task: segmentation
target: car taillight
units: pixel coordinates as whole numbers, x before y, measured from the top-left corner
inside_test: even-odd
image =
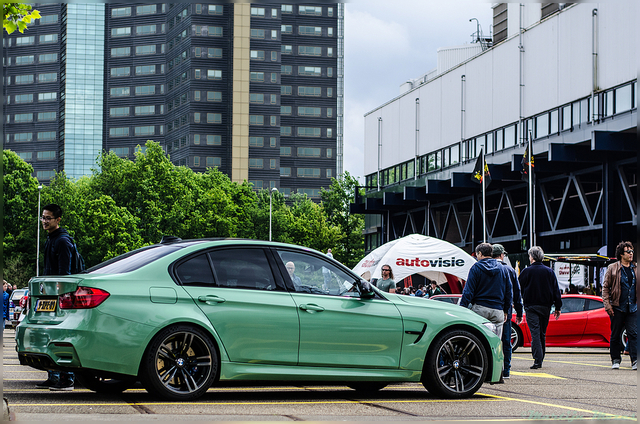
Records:
[[[87,309],[97,307],[108,298],[110,294],[103,290],[96,288],[82,287],[78,287],[76,291],[72,293],[67,293],[59,297],[59,305],[60,309]]]
[[[22,297],[20,301],[20,306],[23,310],[28,309],[28,301],[29,297],[30,296],[26,295]]]

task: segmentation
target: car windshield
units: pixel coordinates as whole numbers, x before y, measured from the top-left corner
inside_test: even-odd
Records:
[[[129,252],[104,262],[88,269],[84,273],[95,274],[119,274],[133,271],[167,255],[185,247],[184,245],[153,245]]]

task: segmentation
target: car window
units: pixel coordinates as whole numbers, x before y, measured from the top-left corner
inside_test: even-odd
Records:
[[[130,272],[137,269],[178,250],[185,246],[169,245],[154,245],[152,246],[144,247],[121,255],[97,265],[85,271],[85,273],[96,274],[116,274]]]
[[[604,305],[602,301],[600,300],[592,299],[588,299],[587,306],[586,310],[594,310],[599,309],[604,307]]]
[[[208,258],[206,254],[200,254],[180,264],[176,267],[176,276],[182,285],[194,285],[198,286],[202,285],[207,286],[214,286],[215,282],[213,277],[213,273]]]
[[[216,250],[209,253],[210,258],[213,265],[215,280],[218,287],[238,288],[264,290],[276,290],[277,287],[267,258],[263,249],[248,249],[241,248],[235,249]]]
[[[278,250],[278,254],[284,265],[287,270],[287,274],[285,278],[289,278],[297,292],[304,293],[310,293],[341,296],[347,294],[353,288],[354,278],[327,260],[321,259],[315,256],[302,253],[283,250]]]
[[[583,298],[562,298],[562,305],[561,312],[564,313],[575,312],[579,312],[584,311],[585,299]]]

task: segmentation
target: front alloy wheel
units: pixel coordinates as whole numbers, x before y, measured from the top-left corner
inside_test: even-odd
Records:
[[[466,398],[471,396],[482,386],[488,371],[488,361],[485,349],[477,337],[466,330],[449,330],[439,336],[430,347],[427,355],[422,377],[422,382],[426,389],[435,395],[447,398]]]
[[[141,380],[147,391],[164,399],[171,400],[193,400],[202,396],[208,389],[216,377],[218,369],[218,357],[215,347],[206,334],[197,328],[184,325],[175,325],[162,330],[152,341],[144,357],[141,369]]]
[[[520,345],[521,343],[521,339],[520,332],[519,328],[515,326],[516,325],[512,323],[511,328],[511,332],[510,343],[512,350],[512,352],[516,350]]]

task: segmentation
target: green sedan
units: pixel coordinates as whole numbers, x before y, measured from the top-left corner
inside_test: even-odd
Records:
[[[292,245],[251,240],[226,239],[184,240],[170,238],[158,244],[138,249],[105,262],[76,275],[36,277],[29,282],[30,298],[26,317],[15,330],[20,363],[37,369],[73,371],[80,384],[99,393],[120,393],[139,381],[152,396],[169,400],[192,400],[203,396],[210,386],[228,381],[252,383],[275,381],[332,382],[365,392],[377,391],[393,382],[421,382],[435,397],[464,398],[473,395],[484,382],[500,382],[503,359],[501,343],[493,324],[469,310],[441,302],[380,292],[340,263],[315,250]]]

